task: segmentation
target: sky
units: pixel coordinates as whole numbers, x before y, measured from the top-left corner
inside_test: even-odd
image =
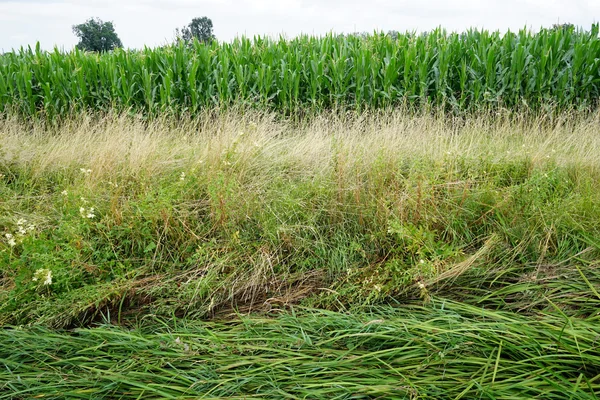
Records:
[[[520,29],[526,27],[533,30],[559,23],[570,23],[587,28],[600,20],[600,0],[361,0],[112,0],[0,0],[0,52],[29,45],[33,46],[39,41],[43,49],[59,48],[69,50],[78,43],[71,26],[84,22],[91,17],[98,17],[105,21],[113,21],[115,28],[125,47],[132,48],[152,47],[169,43],[173,39],[175,29],[188,24],[195,17],[207,16],[212,19],[216,37],[222,41],[228,41],[238,36],[264,35],[293,37],[302,33],[320,35],[330,32],[342,33],[384,31],[425,31],[441,26],[450,31],[462,31],[472,27],[503,31]]]

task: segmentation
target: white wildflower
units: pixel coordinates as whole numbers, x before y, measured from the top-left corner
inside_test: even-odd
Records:
[[[12,234],[8,233],[4,235],[5,236],[9,245],[9,246],[13,247],[17,244]]]
[[[180,181],[184,181],[186,177],[186,176],[185,172],[181,172],[180,178],[179,179]]]
[[[60,193],[64,196],[67,196],[68,194],[67,190],[64,190]]]
[[[418,286],[420,290],[425,289],[425,285],[421,282],[418,282]]]
[[[33,282],[42,281],[43,286],[44,285],[51,285],[52,283],[52,271],[49,269],[40,269],[36,270],[32,279]]]
[[[84,207],[80,207],[79,212],[80,210],[80,215],[84,218],[91,219],[95,218],[95,211],[94,207],[87,209]]]
[[[25,236],[28,232],[27,228],[23,225],[27,224],[27,220],[26,220],[22,218],[17,221],[17,230],[18,235],[23,236]]]
[[[80,172],[85,175],[86,175],[86,176],[91,174],[92,170],[90,169],[80,168]]]

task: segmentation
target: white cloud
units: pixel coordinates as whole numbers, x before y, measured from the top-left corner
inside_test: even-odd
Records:
[[[426,30],[441,26],[451,30],[462,30],[472,27],[483,27],[493,30],[515,30],[526,26],[534,29],[560,22],[570,22],[587,28],[600,17],[600,1],[594,0],[380,0],[263,0],[93,0],[86,1],[66,0],[40,0],[10,1],[0,0],[0,49],[8,50],[23,45],[34,45],[38,39],[44,48],[51,48],[56,45],[69,49],[77,43],[71,27],[93,16],[114,22],[119,35],[126,47],[156,46],[171,41],[175,28],[185,25],[194,17],[207,16],[213,20],[216,37],[227,41],[238,35],[273,35],[284,34],[290,37],[300,33],[323,34],[330,31],[343,32],[385,30]]]

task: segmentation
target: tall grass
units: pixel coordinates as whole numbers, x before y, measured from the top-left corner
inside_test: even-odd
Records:
[[[276,308],[300,302],[329,309],[419,298],[426,300],[437,293],[469,303],[530,313],[557,308],[565,314],[578,317],[594,314],[600,298],[590,289],[598,286],[597,260],[600,253],[599,155],[598,116],[564,115],[553,121],[498,116],[463,119],[406,116],[403,112],[354,115],[338,114],[317,118],[302,126],[281,121],[271,114],[229,112],[173,124],[171,119],[147,121],[126,117],[80,117],[55,128],[3,119],[0,129],[0,323],[70,326],[88,323],[109,312],[119,322],[145,313],[206,317],[235,308],[250,310]],[[53,275],[50,286],[41,283],[48,271]]]
[[[195,44],[190,47],[183,45],[137,51],[117,51],[100,55],[80,52],[41,51],[39,47],[23,49],[0,56],[0,111],[15,112],[25,116],[62,117],[84,111],[132,111],[152,115],[168,112],[174,114],[196,114],[203,109],[236,104],[297,114],[334,108],[371,109],[402,105],[441,107],[454,110],[513,108],[539,111],[544,107],[564,109],[587,108],[597,105],[600,94],[600,41],[597,23],[588,31],[568,29],[543,29],[536,34],[525,30],[505,33],[472,30],[460,34],[438,29],[420,35],[408,33],[393,37],[377,34],[364,38],[352,36],[300,37],[295,39],[239,38],[230,43]]]

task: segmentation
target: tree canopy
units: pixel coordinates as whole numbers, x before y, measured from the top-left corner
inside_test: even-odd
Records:
[[[114,26],[112,22],[104,22],[98,18],[90,18],[84,23],[72,27],[74,33],[80,40],[76,47],[82,50],[98,52],[104,52],[123,47],[122,43],[115,31]]]
[[[201,42],[209,42],[215,39],[213,32],[213,25],[212,20],[206,17],[202,17],[200,18],[195,18],[186,26],[185,26],[180,30],[176,28],[176,36],[178,40],[182,40],[186,42],[190,42],[195,38]]]

